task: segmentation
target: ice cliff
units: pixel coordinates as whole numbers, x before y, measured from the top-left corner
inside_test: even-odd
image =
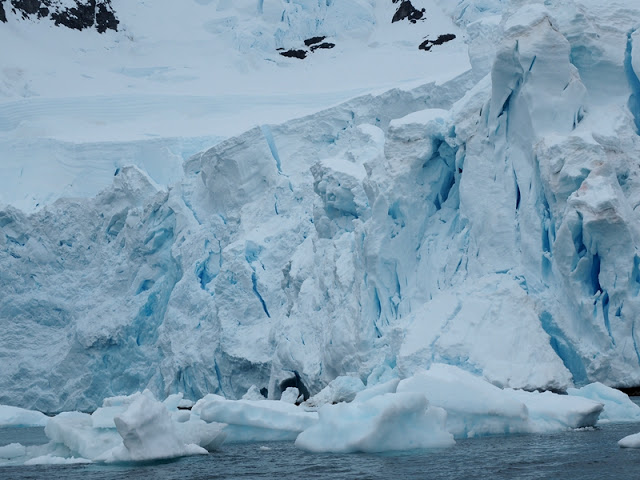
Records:
[[[640,175],[640,85],[639,36],[640,12],[634,3],[569,2],[562,4],[486,1],[445,2],[445,9],[466,32],[472,69],[451,80],[357,98],[327,110],[283,124],[259,126],[193,157],[184,164],[185,179],[164,189],[135,167],[117,169],[112,186],[91,199],[64,199],[29,216],[10,206],[0,210],[0,339],[0,402],[48,411],[94,408],[105,397],[148,388],[162,397],[178,391],[195,400],[210,392],[238,399],[254,384],[278,399],[283,381],[294,378],[314,394],[339,375],[350,374],[372,383],[410,375],[436,362],[457,365],[502,387],[561,390],[595,381],[614,386],[640,386],[640,300]]]

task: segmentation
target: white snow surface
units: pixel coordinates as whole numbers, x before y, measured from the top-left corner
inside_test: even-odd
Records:
[[[9,10],[0,35],[0,61],[0,204],[8,203],[27,211],[41,208],[60,197],[93,196],[108,185],[115,169],[132,163],[146,170],[158,184],[169,185],[181,179],[181,162],[192,154],[257,125],[281,122],[331,106],[360,94],[420,82],[425,78],[444,81],[469,68],[462,30],[442,12],[435,0],[415,0],[416,7],[429,9],[427,20],[414,25],[407,21],[390,24],[397,6],[386,0],[363,0],[334,2],[269,0],[209,1],[186,0],[177,9],[174,1],[158,0],[151,3],[112,0],[112,5],[120,22],[117,32],[110,30],[100,36],[95,30],[79,31],[54,27],[51,21],[22,20]],[[432,39],[443,33],[456,33],[459,38],[427,53],[417,48],[427,34]],[[336,48],[311,51],[304,40],[323,35]],[[305,49],[309,56],[303,60],[281,56],[277,49]]]
[[[501,399],[508,423],[460,424],[457,435],[529,428],[525,402],[507,396],[502,388],[562,390],[598,381],[611,386],[640,386],[640,221],[640,117],[636,27],[640,21],[637,1],[579,2],[462,1],[426,2],[427,22],[390,24],[393,2],[274,2],[256,14],[256,1],[196,3],[167,17],[168,2],[120,2],[122,29],[99,37],[27,21],[8,22],[0,31],[2,71],[0,142],[2,192],[13,192],[0,210],[0,402],[49,412],[96,409],[103,398],[148,388],[160,398],[182,391],[192,401],[210,393],[238,399],[253,385],[276,401],[294,375],[313,397],[337,377],[378,378],[380,386],[444,362],[486,379],[498,390],[478,386],[478,392]],[[293,48],[314,34],[326,35],[336,48],[316,51],[303,61],[280,56],[275,48]],[[459,38],[425,53],[415,43],[440,33],[455,33]],[[185,161],[182,173],[174,170],[189,153],[221,138],[226,139]],[[70,159],[69,169],[56,167],[46,152]],[[93,155],[68,156],[64,149],[76,144]],[[60,199],[60,195],[91,195],[105,186],[95,197]],[[161,113],[176,108],[173,124]],[[239,414],[238,426],[255,428]]]

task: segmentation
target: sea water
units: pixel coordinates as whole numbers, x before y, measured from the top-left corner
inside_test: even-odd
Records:
[[[290,442],[223,445],[220,450],[205,456],[188,457],[171,461],[111,466],[99,465],[41,466],[22,466],[0,467],[0,479],[70,479],[85,480],[134,478],[159,480],[172,479],[279,479],[283,478],[310,479],[549,479],[600,479],[640,478],[640,450],[619,448],[617,441],[627,435],[640,432],[640,424],[618,424],[552,434],[536,434],[500,436],[458,440],[455,446],[442,450],[388,454],[312,454],[299,450]],[[0,446],[15,442],[25,445],[35,445],[48,442],[42,428],[0,428]]]

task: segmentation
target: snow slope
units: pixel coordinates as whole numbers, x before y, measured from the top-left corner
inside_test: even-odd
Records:
[[[104,397],[148,388],[160,396],[180,391],[193,400],[211,392],[238,399],[253,385],[267,389],[270,398],[278,398],[285,387],[306,387],[313,395],[339,375],[351,374],[365,380],[406,378],[436,362],[457,365],[502,387],[561,390],[594,381],[617,386],[640,385],[639,315],[640,265],[638,220],[640,139],[637,126],[638,70],[634,46],[640,14],[633,1],[600,5],[590,1],[545,6],[542,2],[441,2],[440,6],[467,40],[471,69],[455,55],[461,44],[446,43],[439,52],[414,51],[434,62],[418,83],[400,68],[366,85],[371,89],[393,80],[404,87],[359,97],[322,111],[276,125],[263,123],[194,156],[184,164],[184,177],[167,188],[136,167],[118,169],[112,185],[92,199],[61,199],[30,215],[8,206],[0,212],[0,285],[0,317],[5,325],[0,344],[0,402],[44,410],[91,409]],[[293,76],[322,71],[322,55],[339,55],[340,41],[333,49],[311,53],[305,60],[274,57],[274,71],[261,64],[261,73],[288,71]],[[307,27],[300,33],[290,29],[244,52],[238,43],[238,57],[295,46],[295,40],[317,32]],[[298,14],[314,17],[325,2],[290,3]],[[355,26],[333,34],[347,44],[361,34]],[[354,2],[377,14],[393,4]],[[376,58],[392,43],[371,47],[366,54]],[[383,72],[395,67],[379,60],[372,63]],[[358,50],[347,50],[344,57],[355,61]],[[270,92],[268,80],[256,87]],[[343,11],[340,22],[355,18]]]
[[[95,29],[76,30],[54,26],[53,20],[32,15],[22,18],[22,11],[6,9],[8,19],[0,29],[0,44],[11,46],[0,51],[0,183],[0,201],[30,212],[63,196],[92,196],[109,185],[115,169],[131,163],[143,168],[161,185],[170,185],[180,179],[180,164],[191,155],[257,125],[281,122],[332,106],[355,96],[430,79],[444,80],[469,68],[462,32],[431,0],[413,2],[430,11],[425,20],[414,24],[406,20],[390,23],[397,8],[391,1],[273,1],[186,0],[176,9],[175,2],[160,0],[150,3],[115,0],[110,3],[118,18],[117,31],[110,29],[99,35]],[[426,52],[417,48],[426,36],[435,37],[446,32],[461,37]],[[304,41],[320,36],[336,47],[313,50]],[[309,55],[303,60],[282,56],[280,49],[304,49]],[[440,68],[446,58],[447,69]]]

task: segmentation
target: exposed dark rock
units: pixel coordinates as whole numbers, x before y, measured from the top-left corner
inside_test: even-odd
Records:
[[[6,14],[4,10],[4,6],[3,3],[5,3],[1,0],[0,1],[0,22],[2,22],[6,23],[7,21]]]
[[[307,388],[304,384],[298,372],[294,370],[294,377],[292,377],[282,381],[279,386],[281,394],[288,388],[292,387],[297,388],[300,394],[303,395],[304,400],[307,400],[309,398],[310,394]]]
[[[423,18],[425,12],[424,8],[420,10],[416,9],[412,4],[410,0],[393,0],[393,4],[401,2],[398,8],[392,19],[392,23],[394,23],[406,19],[412,23],[416,23],[418,19],[419,20]]]
[[[289,49],[291,50],[283,51],[279,52],[282,56],[295,58],[302,59],[306,58],[307,52],[308,51],[303,50]]]
[[[335,47],[335,44],[327,42],[325,42],[318,45],[315,45],[311,47],[311,51],[313,52],[317,49],[331,49]]]
[[[34,15],[38,13],[41,7],[42,3],[40,0],[11,0],[11,4],[13,8],[15,14],[17,10],[22,13],[23,18],[28,18],[28,15]]]
[[[54,21],[56,25],[62,25],[72,29],[81,30],[94,26],[95,20],[96,4],[95,0],[91,0],[86,4],[81,4],[77,3],[76,6],[63,11],[53,13],[51,17]]]
[[[260,393],[266,398],[268,398],[268,389],[265,387],[264,387],[260,389]]]
[[[49,17],[55,24],[78,30],[95,27],[102,34],[108,29],[117,30],[118,22],[110,0],[76,0],[74,7],[65,7],[60,0],[11,0],[12,12],[21,14],[24,20],[36,15],[38,19]],[[0,20],[6,21],[3,8],[4,0],[0,0]]]
[[[109,29],[117,31],[118,26],[119,22],[111,5],[110,0],[105,1],[107,2],[100,3],[97,5],[96,18],[96,26],[99,33],[103,33]]]
[[[456,38],[456,35],[452,34],[444,34],[439,36],[436,40],[426,40],[419,45],[419,49],[427,51],[430,51],[433,46],[441,45],[452,40]]]
[[[325,36],[315,36],[317,37],[312,37],[303,41],[306,46],[310,46],[321,42],[327,37]]]

